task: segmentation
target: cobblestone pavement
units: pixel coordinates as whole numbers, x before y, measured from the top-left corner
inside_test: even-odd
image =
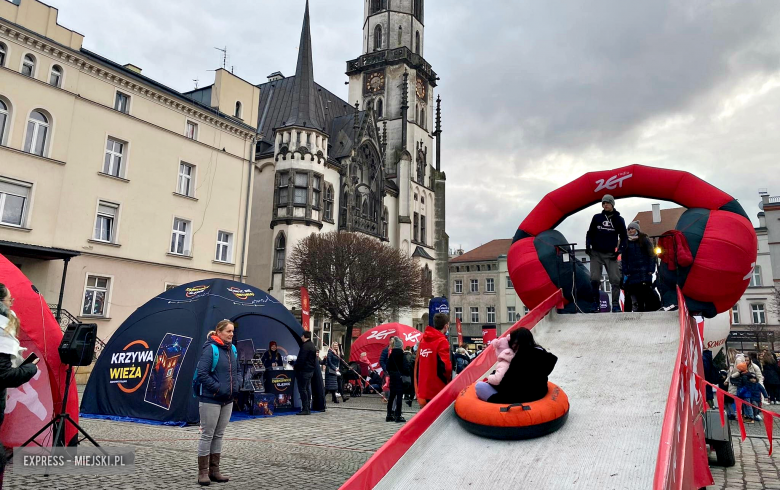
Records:
[[[298,489],[337,489],[385,442],[403,425],[385,422],[386,404],[376,395],[365,395],[337,405],[328,404],[327,412],[304,417],[293,415],[233,422],[226,429],[222,465],[223,472],[231,476],[231,488],[271,489],[275,490]],[[11,471],[6,474],[4,489],[125,489],[158,488],[173,489],[198,488],[196,451],[199,427],[180,428],[90,419],[82,419],[81,424],[101,445],[120,446],[130,445],[136,448],[136,471],[133,475],[64,477],[18,476]],[[404,416],[409,419],[419,408],[415,402],[411,409],[404,403]]]

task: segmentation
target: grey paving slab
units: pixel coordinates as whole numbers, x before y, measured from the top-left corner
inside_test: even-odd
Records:
[[[571,407],[568,421],[562,429],[546,437],[525,441],[497,441],[477,437],[461,429],[451,407],[430,427],[375,488],[404,488],[451,489],[459,488],[566,489],[584,489],[615,490],[651,488],[664,412],[679,339],[678,315],[674,312],[655,312],[600,315],[549,315],[533,329],[536,341],[558,356],[559,361],[550,379],[569,395]]]

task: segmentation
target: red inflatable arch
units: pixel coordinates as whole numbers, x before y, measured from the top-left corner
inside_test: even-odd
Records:
[[[731,196],[688,172],[635,165],[615,169],[588,173],[546,195],[521,224],[508,254],[508,267],[513,284],[524,305],[531,309],[559,288],[550,279],[536,254],[533,239],[542,232],[554,228],[568,216],[600,201],[605,194],[610,194],[616,198],[633,197],[646,197],[672,201],[690,209],[701,208],[710,212],[698,222],[702,229],[700,233],[694,229],[696,245],[694,264],[686,270],[684,282],[681,286],[686,297],[698,302],[712,304],[717,312],[724,312],[731,308],[747,288],[757,254],[757,240],[753,226],[739,203]]]

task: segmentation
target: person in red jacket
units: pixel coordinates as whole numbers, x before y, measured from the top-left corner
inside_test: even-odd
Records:
[[[426,327],[422,340],[419,345],[418,354],[418,367],[416,374],[417,380],[416,385],[418,402],[421,407],[437,395],[452,378],[452,367],[449,342],[444,332],[450,322],[447,314],[437,313],[433,319],[433,327]]]

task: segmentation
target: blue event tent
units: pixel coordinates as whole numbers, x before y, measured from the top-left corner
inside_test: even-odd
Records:
[[[283,353],[298,355],[303,328],[284,305],[263,291],[242,283],[219,279],[208,279],[176,287],[160,294],[139,308],[125,320],[110,339],[94,366],[83,396],[81,410],[83,414],[137,418],[166,423],[199,423],[198,400],[192,393],[192,378],[208,332],[221,320],[228,319],[236,324],[234,342],[239,349],[239,357],[245,356],[240,346],[253,344],[256,348],[266,348],[271,340],[276,341]],[[324,393],[321,375],[312,377],[313,410],[324,410]]]

